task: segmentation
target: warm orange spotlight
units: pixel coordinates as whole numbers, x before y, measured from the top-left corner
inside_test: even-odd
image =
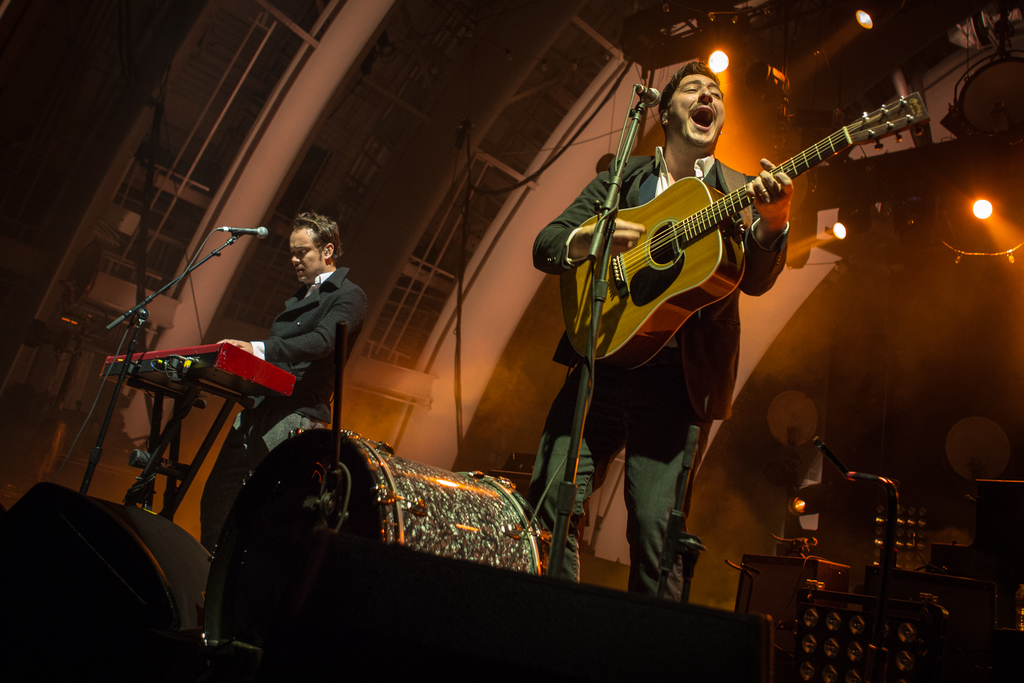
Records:
[[[857,10],[855,14],[856,20],[859,25],[865,29],[869,29],[873,28],[873,21],[871,15],[867,11],[861,10]]]
[[[835,238],[840,240],[844,239],[847,235],[847,230],[845,225],[841,222],[837,222],[832,226],[831,231]]]
[[[987,200],[982,199],[975,201],[973,207],[973,212],[976,217],[980,219],[986,219],[992,216],[993,210],[992,204]]]
[[[708,64],[711,70],[715,73],[720,73],[726,70],[729,65],[729,58],[722,50],[715,50],[710,56],[708,60]]]

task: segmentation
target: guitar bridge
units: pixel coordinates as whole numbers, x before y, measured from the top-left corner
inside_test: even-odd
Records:
[[[620,297],[624,299],[628,298],[629,292],[628,283],[626,279],[624,265],[623,265],[621,254],[614,257],[612,263],[612,274],[615,287]]]

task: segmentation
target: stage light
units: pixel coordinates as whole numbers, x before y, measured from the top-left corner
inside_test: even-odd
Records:
[[[976,217],[980,219],[986,219],[992,216],[993,210],[992,204],[988,200],[980,199],[973,203],[973,212]]]
[[[857,8],[854,15],[855,22],[865,30],[870,30],[876,25],[880,26],[902,10],[907,0],[860,0],[857,4]]]
[[[832,233],[835,238],[841,240],[846,238],[847,234],[847,230],[845,225],[840,222],[836,222],[828,231]]]
[[[866,233],[871,229],[873,221],[873,206],[862,201],[855,203],[845,203],[840,207],[837,216],[837,223],[842,224],[847,235],[861,235]]]
[[[788,86],[785,74],[779,69],[765,62],[756,62],[748,68],[745,78],[746,85],[754,92],[760,95],[764,99],[779,99],[785,96]]]
[[[874,597],[851,594],[838,594],[837,599],[826,603],[815,592],[800,590],[797,594],[797,608],[795,661],[797,680],[833,683],[859,683],[865,680],[876,680],[865,672],[874,622]],[[883,642],[879,644],[889,652],[889,668],[898,672],[893,678],[910,683],[938,678],[941,649],[930,646],[945,631],[947,620],[945,610],[929,602],[920,610],[889,606],[886,615]]]
[[[821,511],[823,506],[827,504],[831,491],[831,486],[818,483],[813,483],[802,487],[792,490],[787,501],[787,511],[794,516],[802,517],[817,516]]]
[[[949,106],[949,112],[940,123],[958,137],[974,135],[998,135],[1011,138],[1011,142],[1024,138],[1024,59],[1020,50],[1012,50],[1013,29],[1005,9],[993,29],[999,43],[995,53],[968,68],[955,86],[953,102]]]
[[[711,70],[715,73],[720,73],[726,70],[729,65],[729,58],[722,50],[715,50],[710,56],[708,60],[708,64]]]

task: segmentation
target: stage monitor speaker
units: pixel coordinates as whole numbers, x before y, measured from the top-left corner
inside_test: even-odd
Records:
[[[761,615],[741,615],[541,577],[440,557],[325,531],[319,533],[306,567],[283,597],[267,640],[257,681],[358,679],[370,671],[389,679],[409,677],[445,680],[671,681],[768,682],[771,656],[771,621]]]
[[[0,639],[0,657],[6,673],[29,680],[128,680],[123,676],[170,672],[198,651],[199,637],[184,637],[181,632],[198,626],[209,567],[209,553],[186,532],[165,519],[148,511],[90,498],[54,484],[37,484],[0,519],[0,600],[7,625],[5,638]]]

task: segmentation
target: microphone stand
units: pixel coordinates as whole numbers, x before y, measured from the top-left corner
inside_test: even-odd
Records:
[[[820,437],[815,437],[813,443],[835,466],[848,480],[855,481],[859,480],[877,483],[887,491],[887,511],[883,542],[880,553],[879,586],[872,635],[872,641],[865,656],[864,679],[867,683],[885,681],[888,652],[884,647],[885,627],[885,613],[888,597],[888,585],[892,570],[895,564],[896,550],[897,521],[899,504],[897,486],[892,480],[873,474],[850,471],[824,443]]]
[[[574,418],[563,478],[557,491],[556,506],[556,517],[552,534],[547,575],[556,579],[561,577],[571,515],[575,507],[578,490],[576,477],[584,427],[593,391],[593,376],[598,332],[602,313],[608,290],[607,274],[611,255],[610,247],[618,210],[623,168],[636,139],[639,124],[648,105],[641,99],[630,112],[625,123],[616,155],[611,166],[612,172],[605,199],[597,208],[600,217],[595,227],[587,259],[593,267],[591,317],[585,357],[581,365]]]
[[[692,481],[690,476],[699,438],[699,426],[690,425],[684,447],[682,467],[677,484],[677,495],[675,507],[670,514],[663,543],[659,566],[659,578],[657,597],[662,598],[666,595],[669,580],[678,554],[682,560],[682,583],[679,601],[688,604],[691,585],[700,552],[707,550],[698,537],[685,532],[686,517],[683,510],[687,491]]]
[[[224,244],[212,251],[196,263],[187,267],[185,271],[111,322],[105,327],[109,331],[127,319],[136,327],[129,343],[125,359],[121,366],[113,394],[110,401],[95,445],[90,453],[86,470],[78,492],[83,495],[87,494],[94,472],[102,454],[104,440],[116,406],[117,399],[133,363],[132,359],[142,326],[149,316],[147,306],[160,295],[176,284],[212,257],[219,256],[222,250],[238,240],[238,235],[233,234]]]

